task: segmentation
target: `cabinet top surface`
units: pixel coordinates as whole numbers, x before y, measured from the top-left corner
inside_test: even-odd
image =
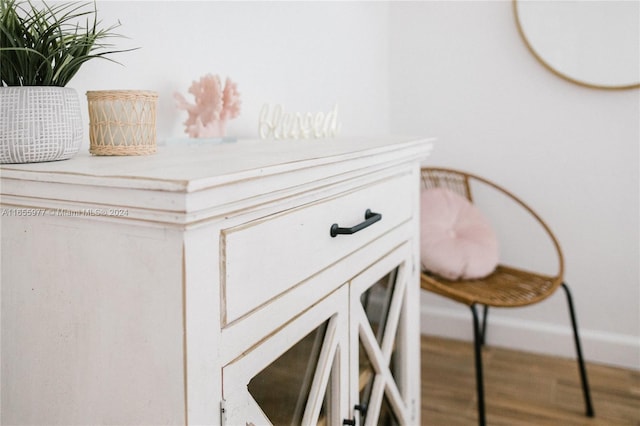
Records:
[[[190,192],[208,186],[273,174],[298,170],[325,164],[404,150],[418,150],[425,156],[431,148],[432,138],[385,137],[381,138],[357,138],[321,140],[240,140],[236,142],[217,143],[191,142],[159,146],[156,154],[147,156],[105,157],[93,156],[84,151],[69,160],[55,162],[1,165],[0,170],[2,179],[74,183],[82,184],[89,180],[102,180],[116,186]]]

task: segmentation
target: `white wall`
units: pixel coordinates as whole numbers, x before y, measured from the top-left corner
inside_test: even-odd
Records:
[[[429,163],[463,168],[497,180],[535,206],[558,235],[565,252],[568,283],[573,286],[587,359],[640,369],[639,194],[640,91],[602,91],[575,86],[553,75],[532,57],[518,36],[510,1],[431,2],[124,2],[98,1],[99,13],[106,25],[121,20],[119,31],[131,40],[115,40],[119,47],[141,46],[141,50],[116,56],[123,66],[104,61],[90,61],[71,82],[83,98],[87,90],[116,89],[146,89],[159,91],[158,139],[182,136],[185,113],[174,108],[173,91],[186,92],[192,81],[209,72],[236,80],[244,102],[240,117],[230,122],[229,135],[256,138],[259,108],[265,103],[280,103],[292,111],[325,111],[338,101],[343,136],[397,133],[437,137],[439,141]],[[532,308],[492,312],[489,343],[564,355],[573,355],[564,300],[560,292],[547,302]],[[467,309],[424,294],[423,331],[470,339],[470,321]]]
[[[259,110],[264,103],[282,104],[287,111],[328,112],[337,101],[342,126],[341,135],[368,135],[388,133],[388,8],[385,3],[265,2],[228,2],[142,1],[134,2],[98,1],[98,12],[105,26],[120,21],[122,25],[116,30],[130,39],[113,39],[118,48],[141,47],[137,51],[111,56],[124,66],[96,59],[87,63],[68,85],[78,90],[84,103],[86,90],[139,89],[159,91],[158,139],[185,137],[183,123],[187,114],[175,108],[173,93],[178,91],[186,95],[191,82],[208,73],[219,74],[223,80],[228,76],[238,84],[242,102],[241,115],[229,124],[227,135],[248,138],[257,138]],[[85,110],[84,120],[88,124],[88,114]]]
[[[478,173],[503,184],[536,208],[558,236],[565,254],[566,280],[572,286],[586,357],[590,360],[640,369],[639,190],[640,91],[606,91],[580,87],[559,78],[543,67],[527,50],[517,31],[511,3],[507,1],[433,2],[393,2],[390,8],[391,132],[436,136],[439,140],[428,164],[455,167]],[[488,343],[548,353],[573,356],[574,352],[563,293],[559,292],[545,303],[524,309],[492,311]],[[470,313],[467,308],[441,300],[435,296],[423,295],[423,332],[471,339]]]

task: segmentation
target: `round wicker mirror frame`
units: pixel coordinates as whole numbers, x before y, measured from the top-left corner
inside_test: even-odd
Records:
[[[615,85],[604,85],[586,82],[572,77],[558,70],[548,63],[532,46],[526,35],[521,23],[518,11],[518,0],[512,0],[514,17],[518,31],[527,48],[536,59],[546,68],[555,75],[573,83],[582,86],[596,89],[611,90],[624,90],[640,88],[640,82],[631,84]]]

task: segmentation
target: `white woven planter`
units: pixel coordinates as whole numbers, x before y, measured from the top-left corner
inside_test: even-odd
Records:
[[[81,145],[83,132],[79,98],[75,89],[60,87],[0,87],[0,163],[24,163],[62,160],[70,158],[77,153]]]

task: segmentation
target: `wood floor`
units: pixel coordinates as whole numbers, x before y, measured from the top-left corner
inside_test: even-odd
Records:
[[[545,425],[562,426],[587,425],[609,426],[626,425],[640,426],[640,371],[626,370],[587,363],[587,370],[595,413],[595,418],[584,417],[584,403],[576,360],[537,355],[487,346],[483,351],[487,424],[508,426]],[[422,426],[442,426],[477,425],[476,408],[475,375],[473,357],[473,349],[470,343],[432,337],[422,337]]]

